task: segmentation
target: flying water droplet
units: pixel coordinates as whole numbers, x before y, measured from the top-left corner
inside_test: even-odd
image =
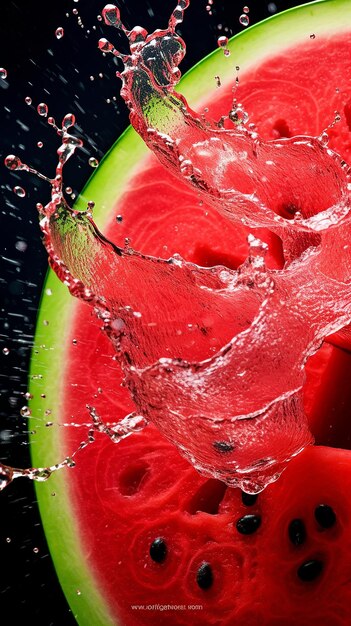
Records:
[[[224,36],[220,36],[217,41],[218,46],[223,49],[225,57],[230,55],[230,52],[228,48],[227,49],[228,41],[228,37]]]
[[[5,347],[2,350],[3,353],[6,357],[10,352],[9,348]]]
[[[37,147],[40,148],[44,147],[43,146],[43,142],[42,141],[38,141],[37,143]]]
[[[65,115],[62,121],[62,127],[63,129],[67,129],[75,125],[75,116],[73,113],[69,113]]]
[[[249,25],[249,16],[246,14],[244,13],[240,15],[239,20],[240,24],[245,27]]]
[[[4,164],[5,162],[5,165],[8,169],[13,170],[20,169],[22,165],[20,158],[14,155],[8,155],[5,159]]]
[[[250,10],[248,6],[244,6],[243,9],[243,13],[248,14]]]
[[[39,115],[43,117],[47,117],[48,111],[48,106],[44,103],[40,103],[37,107],[37,111]]]
[[[0,68],[0,79],[5,80],[7,77],[7,70],[4,68]]]
[[[17,196],[22,198],[26,196],[26,193],[24,189],[20,186],[15,186],[13,189],[13,191]]]
[[[58,27],[55,32],[55,35],[57,39],[62,39],[64,35],[64,29],[62,27]]]
[[[28,406],[23,406],[20,411],[20,415],[23,417],[29,417],[31,415],[31,411]]]
[[[89,164],[92,168],[96,168],[99,164],[98,160],[94,157],[90,157],[88,162]]]
[[[111,4],[107,4],[102,11],[102,16],[104,21],[106,25],[110,26],[121,27],[120,12],[119,10],[115,5]]]
[[[28,96],[26,97],[25,98],[25,102],[27,105],[31,105],[32,103],[32,98]]]

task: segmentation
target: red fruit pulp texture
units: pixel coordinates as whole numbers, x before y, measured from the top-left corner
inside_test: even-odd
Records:
[[[112,612],[126,626],[142,624],[265,624],[270,625],[348,625],[351,598],[349,562],[351,510],[346,498],[351,482],[351,452],[311,446],[291,462],[277,483],[269,486],[251,507],[243,505],[239,489],[231,489],[214,479],[203,479],[151,425],[117,445],[102,435],[86,451],[69,478],[69,486],[89,564]],[[342,122],[330,130],[330,146],[351,161],[350,109],[351,95],[348,73],[351,61],[350,37],[342,36],[335,49],[325,41],[270,59],[242,78],[238,96],[263,138],[319,133],[333,121],[335,109],[340,111]],[[235,269],[247,257],[247,229],[230,223],[212,208],[200,204],[198,197],[150,156],[117,204],[115,213],[124,216],[121,224],[112,219],[105,235],[120,246],[128,236],[135,250],[166,258],[175,253],[206,267],[221,263]],[[122,375],[117,362],[113,360],[113,349],[87,306],[78,302],[72,326],[72,344],[65,373],[64,414],[76,423],[87,423],[86,403],[93,405],[105,422],[116,422],[135,408],[126,389],[120,386]],[[305,406],[316,442],[338,448],[351,447],[348,423],[351,401],[348,386],[351,363],[349,352],[329,342],[306,365]],[[220,88],[206,105],[215,119],[231,108],[231,85]],[[279,238],[265,230],[254,233],[269,244],[268,267],[282,268],[283,258]],[[314,517],[315,508],[322,504],[331,506],[337,518],[332,528],[323,529]],[[262,518],[260,528],[249,536],[237,531],[236,522],[248,513]],[[303,519],[307,537],[301,546],[293,545],[288,535],[288,526],[293,519]],[[300,565],[309,561],[322,562],[322,571],[311,581],[302,581],[297,574]],[[81,429],[68,428],[64,430],[65,454],[77,448],[83,437]],[[150,556],[150,544],[161,536],[168,549],[163,563],[154,562]],[[203,609],[133,610],[133,605],[201,605]],[[206,590],[196,581],[200,567],[209,563],[214,578]],[[348,347],[346,333],[330,340]]]

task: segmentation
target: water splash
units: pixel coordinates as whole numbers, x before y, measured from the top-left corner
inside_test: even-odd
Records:
[[[73,294],[92,305],[113,345],[141,419],[153,422],[199,471],[249,492],[258,492],[277,478],[291,458],[312,441],[301,404],[305,364],[327,335],[343,329],[351,320],[351,257],[347,244],[350,226],[350,174],[348,166],[328,146],[324,137],[297,137],[264,143],[253,129],[246,128],[245,113],[236,102],[227,117],[233,126],[229,129],[190,110],[183,96],[173,90],[180,77],[179,65],[185,53],[185,43],[175,32],[190,2],[181,0],[171,15],[167,29],[150,34],[140,26],[127,31],[116,6],[108,4],[102,12],[104,23],[121,31],[129,40],[130,54],[120,53],[108,39],[100,39],[99,48],[118,58],[123,64],[121,93],[130,110],[131,123],[160,161],[197,190],[201,197],[229,219],[256,229],[263,226],[278,235],[284,244],[285,266],[282,270],[267,270],[265,263],[266,246],[254,235],[249,235],[247,260],[236,271],[221,267],[203,269],[178,257],[162,259],[140,254],[129,246],[121,249],[110,242],[98,231],[88,211],[78,212],[69,207],[62,193],[62,168],[82,141],[68,133],[72,118],[58,130],[52,117],[47,119],[62,137],[55,178],[48,179],[53,189],[50,203],[38,209],[52,268]],[[112,436],[124,433],[112,431],[91,411],[94,427]],[[34,170],[10,154],[6,164],[11,169]]]

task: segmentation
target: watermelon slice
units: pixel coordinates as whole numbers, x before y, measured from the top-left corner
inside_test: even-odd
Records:
[[[335,449],[348,447],[350,434],[346,421],[350,405],[346,384],[351,365],[349,352],[328,342],[308,363],[305,405],[317,443],[335,446],[308,448],[290,464],[278,482],[268,487],[257,499],[225,486],[220,480],[202,478],[152,426],[116,445],[101,432],[92,446],[86,445],[89,420],[86,404],[93,405],[106,424],[120,420],[134,408],[126,389],[121,386],[122,376],[111,347],[88,307],[73,300],[58,279],[50,272],[43,294],[36,333],[37,352],[32,359],[31,409],[36,421],[36,435],[32,437],[33,465],[49,466],[83,446],[75,457],[76,467],[57,472],[48,483],[36,487],[47,538],[62,586],[80,626],[119,624],[268,624],[349,624],[351,592],[348,558],[351,513],[344,496],[351,480],[350,451]],[[299,134],[318,134],[333,121],[335,109],[341,112],[342,122],[332,128],[330,144],[347,160],[351,150],[349,69],[351,62],[351,32],[347,23],[351,8],[348,1],[334,0],[305,6],[277,16],[241,34],[230,43],[234,60],[241,68],[240,98],[262,136],[269,138]],[[83,192],[82,208],[88,198],[96,202],[95,218],[103,232],[119,246],[129,237],[134,247],[147,254],[168,257],[175,253],[204,266],[223,264],[236,269],[246,256],[246,229],[239,229],[199,202],[199,198],[160,166],[130,129],[110,151]],[[219,117],[231,101],[232,67],[218,50],[185,77],[180,88],[196,109],[208,106],[212,115]],[[269,237],[269,267],[282,267],[282,253],[278,239],[262,231],[262,238]],[[208,86],[219,73],[223,86],[208,98]],[[226,442],[217,441],[218,455],[227,454]],[[116,186],[107,184],[117,167],[119,176]]]

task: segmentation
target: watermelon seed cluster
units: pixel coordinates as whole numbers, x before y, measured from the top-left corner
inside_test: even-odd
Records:
[[[297,575],[300,580],[304,582],[309,582],[313,581],[320,576],[324,568],[323,562],[319,559],[311,559],[302,563],[297,570]],[[330,505],[324,504],[320,504],[315,507],[314,514],[315,519],[322,529],[330,529],[336,524],[336,514]],[[307,535],[305,524],[302,519],[296,518],[291,521],[288,528],[288,534],[290,542],[296,547],[303,545],[306,541]]]

